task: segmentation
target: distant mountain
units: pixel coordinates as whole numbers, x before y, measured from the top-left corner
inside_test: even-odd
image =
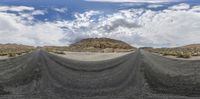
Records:
[[[80,50],[85,51],[83,50],[92,51],[100,51],[104,50],[104,52],[107,48],[107,50],[109,49],[110,51],[108,52],[113,52],[123,50],[123,51],[132,49],[136,49],[136,48],[122,41],[108,38],[86,38],[88,39],[83,39],[75,43],[70,45],[69,48],[73,50]],[[111,51],[112,50],[114,51]]]
[[[191,45],[182,46],[181,48],[200,48],[200,44],[189,44]]]
[[[4,49],[33,49],[34,47],[33,46],[23,45],[19,44],[21,45],[17,44],[12,44],[8,43],[10,44],[0,44],[0,48],[1,50]]]

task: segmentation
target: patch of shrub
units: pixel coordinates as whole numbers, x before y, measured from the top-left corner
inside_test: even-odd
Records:
[[[54,51],[54,53],[59,54],[66,54],[62,51]]]
[[[18,55],[22,55],[22,53],[15,53]]]
[[[16,57],[16,53],[8,53],[8,57]]]
[[[7,53],[0,53],[0,56],[7,56]]]
[[[190,52],[180,52],[177,54],[177,58],[191,58],[191,56],[192,56]]]

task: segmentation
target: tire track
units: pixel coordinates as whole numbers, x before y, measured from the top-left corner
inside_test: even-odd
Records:
[[[118,65],[114,68],[111,69],[113,70],[108,69],[100,70],[102,71],[95,70],[91,72],[85,71],[74,70],[61,66],[54,61],[50,59],[46,53],[44,55],[46,62],[45,60],[46,66],[46,70],[49,80],[48,82],[50,82],[52,86],[56,87],[60,86],[59,90],[53,89],[55,90],[53,91],[58,91],[54,93],[59,93],[62,95],[61,96],[66,95],[72,97],[82,96],[86,97],[93,96],[102,96],[107,95],[109,96],[114,94],[119,97],[128,97],[128,95],[120,95],[121,91],[127,88],[128,87],[136,86],[137,85],[133,82],[137,81],[134,76],[135,76],[136,71],[139,71],[135,68],[139,66],[137,65],[133,65],[135,58],[130,59],[119,66]],[[103,61],[100,62],[95,64],[97,65],[101,64],[102,67],[104,67],[103,63],[105,62]],[[82,63],[84,68],[85,63],[90,65],[90,63],[77,61],[79,62],[77,63]],[[111,62],[112,64],[115,60],[116,61],[117,63],[118,59],[114,59],[114,60],[109,60],[113,62]],[[63,95],[59,91],[60,90],[64,91]],[[123,59],[128,56],[123,56],[125,57],[120,57]],[[135,56],[137,55],[131,54],[131,56]],[[58,56],[57,59],[59,59]]]

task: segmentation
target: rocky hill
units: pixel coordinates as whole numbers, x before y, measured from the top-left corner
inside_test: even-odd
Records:
[[[32,46],[23,45],[13,44],[0,44],[0,56],[6,56],[13,57],[27,53],[28,53],[34,50],[35,48]]]
[[[200,44],[191,44],[189,45],[183,46],[180,48],[198,48],[199,49],[200,48]]]
[[[122,41],[112,39],[108,38],[86,38],[88,39],[83,39],[73,44],[72,44],[69,46],[70,50],[77,51],[87,51],[102,52],[102,51],[105,52],[124,52],[136,49],[137,48],[133,47],[130,45]]]

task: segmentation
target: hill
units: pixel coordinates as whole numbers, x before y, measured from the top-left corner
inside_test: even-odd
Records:
[[[181,48],[200,48],[200,44],[189,44],[191,45],[182,46]]]
[[[33,46],[22,45],[14,44],[0,44],[0,56],[5,56],[14,57],[18,55],[22,55],[23,54],[28,53],[35,49]]]
[[[95,51],[99,52],[103,51],[104,52],[120,52],[129,51],[137,48],[133,47],[130,45],[122,41],[108,38],[86,38],[88,39],[83,39],[73,44],[72,44],[69,46],[70,50],[75,51],[92,51],[97,52]]]
[[[1,50],[6,49],[11,49],[9,50],[14,49],[20,49],[18,50],[23,49],[33,49],[34,47],[33,46],[23,45],[19,44],[21,45],[17,44],[12,44],[8,43],[10,44],[0,44],[0,48]]]

